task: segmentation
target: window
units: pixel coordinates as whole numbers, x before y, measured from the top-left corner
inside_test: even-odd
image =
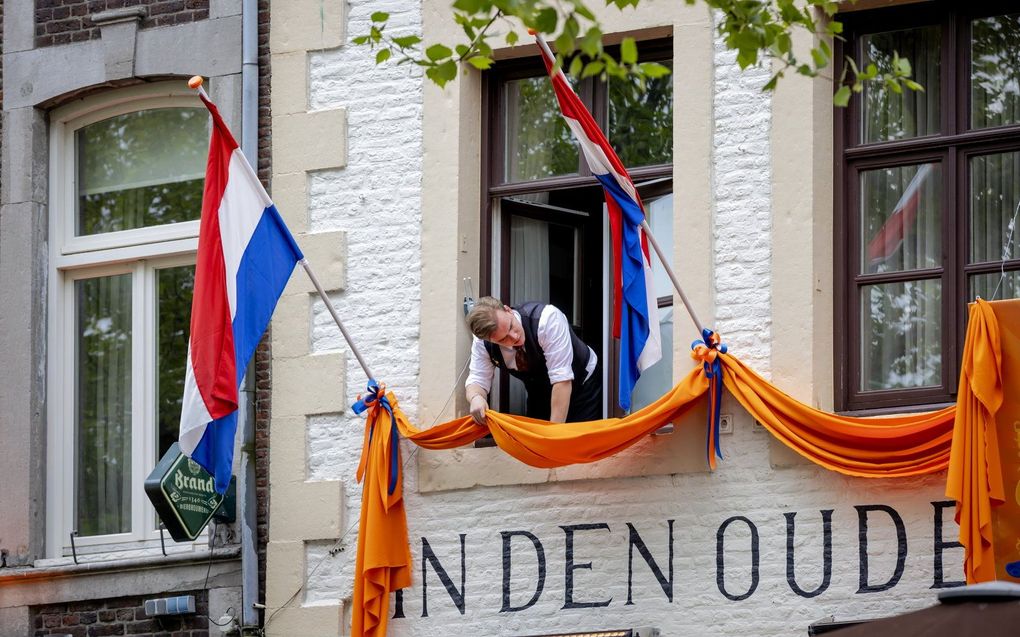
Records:
[[[597,352],[606,378],[604,397],[609,415],[616,414],[616,345],[609,337],[612,307],[608,224],[601,187],[589,171],[571,133],[563,119],[540,59],[501,61],[486,77],[486,136],[482,147],[486,161],[482,225],[482,292],[499,297],[511,304],[534,300],[551,303],[563,310],[578,336]],[[656,237],[667,252],[672,251],[672,167],[673,77],[650,80],[643,93],[633,81],[588,79],[574,82],[574,88],[599,123],[634,180],[645,202]],[[635,393],[635,408],[662,395],[672,384],[671,360],[665,355],[663,362],[645,373]],[[517,380],[504,373],[494,405],[502,411],[522,414],[524,393]],[[672,290],[660,266],[658,274],[664,353],[672,338]],[[666,40],[641,44],[642,60],[671,64],[672,41]]]
[[[193,96],[175,95],[173,89],[157,86],[119,92],[102,102],[90,100],[53,112],[51,138],[49,417],[48,519],[50,558],[69,554],[72,531],[78,552],[140,547],[158,538],[157,518],[143,491],[143,482],[157,460],[177,438],[189,331],[190,307],[210,117]]]
[[[962,5],[942,2],[930,6],[863,12],[845,17],[847,40],[842,53],[854,56],[858,64],[889,68],[897,54],[910,60],[914,77],[926,90],[898,92],[872,85],[836,115],[836,339],[837,407],[851,410],[937,404],[954,401],[968,300],[1017,297],[1020,280],[1020,252],[1015,241],[1003,256],[1020,198],[1020,13],[1006,3],[973,2]]]

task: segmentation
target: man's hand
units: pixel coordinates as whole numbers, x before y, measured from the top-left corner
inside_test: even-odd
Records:
[[[476,394],[470,398],[470,413],[473,419],[478,425],[486,425],[486,412],[489,407],[487,401],[484,396]]]

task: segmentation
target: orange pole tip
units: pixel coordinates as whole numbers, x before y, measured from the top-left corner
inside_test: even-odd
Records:
[[[200,76],[196,75],[189,79],[188,84],[189,88],[194,89],[198,89],[203,85],[204,79]]]
[[[537,31],[534,29],[529,28],[527,31],[529,35],[533,36],[537,34]]]

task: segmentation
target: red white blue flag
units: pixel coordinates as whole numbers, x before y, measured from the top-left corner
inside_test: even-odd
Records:
[[[203,199],[192,308],[190,337],[179,439],[181,450],[214,476],[216,491],[225,493],[231,477],[238,408],[238,389],[248,364],[297,262],[304,257],[215,106],[202,96],[213,120]]]
[[[624,166],[593,118],[569,84],[561,69],[554,72],[554,61],[540,42],[540,49],[564,118],[579,143],[590,170],[603,186],[610,223],[613,262],[615,299],[613,333],[620,341],[619,404],[625,410],[630,409],[632,392],[641,372],[661,359],[661,348],[658,309],[646,237],[641,224],[645,219],[645,212],[639,196]]]
[[[912,230],[917,218],[924,184],[932,169],[932,164],[922,164],[909,183],[887,219],[868,244],[867,251],[870,266],[874,268],[893,256],[901,247],[905,238]]]

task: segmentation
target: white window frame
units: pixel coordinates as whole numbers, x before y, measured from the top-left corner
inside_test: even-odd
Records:
[[[156,325],[156,269],[194,264],[198,241],[199,220],[79,237],[74,236],[76,207],[75,132],[84,126],[121,114],[166,107],[201,107],[201,102],[178,81],[128,88],[81,100],[52,111],[50,122],[50,180],[49,235],[47,457],[47,558],[59,559],[72,554],[70,536],[75,520],[75,322],[74,285],[80,279],[130,273],[132,278],[132,399],[131,532],[75,538],[75,551],[80,555],[146,550],[158,553],[161,539],[155,524],[155,512],[144,493],[143,483],[156,461],[155,367]],[[202,534],[195,542],[178,544],[178,549],[203,547],[208,541]],[[175,542],[164,532],[163,540],[169,546]]]

